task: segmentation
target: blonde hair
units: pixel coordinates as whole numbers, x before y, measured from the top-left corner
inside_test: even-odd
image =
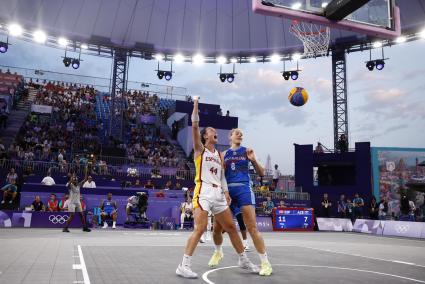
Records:
[[[239,128],[234,128],[230,130],[229,135],[229,142],[230,146],[232,145],[231,138],[234,132],[237,131],[241,132],[243,135],[243,131]]]

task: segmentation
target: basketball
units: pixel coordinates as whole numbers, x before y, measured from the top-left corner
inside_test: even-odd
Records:
[[[299,107],[304,105],[308,100],[308,94],[306,90],[304,88],[300,87],[294,87],[290,92],[288,98],[290,103],[295,106]]]

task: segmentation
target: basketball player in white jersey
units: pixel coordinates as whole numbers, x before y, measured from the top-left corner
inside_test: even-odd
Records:
[[[199,125],[198,102],[199,97],[194,97],[194,107],[192,115],[192,130],[194,149],[194,158],[196,169],[196,173],[195,182],[196,184],[193,201],[194,213],[194,229],[187,242],[182,262],[178,267],[176,271],[177,275],[187,278],[197,278],[197,274],[191,270],[191,259],[198,243],[207,226],[208,218],[208,211],[211,211],[215,219],[228,234],[233,245],[239,256],[238,266],[255,273],[259,273],[259,268],[250,261],[244,251],[244,247],[236,229],[231,212],[228,206],[230,202],[227,185],[224,174],[223,160],[219,151],[214,148],[217,141],[217,134],[215,129],[210,127],[205,128],[200,132]]]

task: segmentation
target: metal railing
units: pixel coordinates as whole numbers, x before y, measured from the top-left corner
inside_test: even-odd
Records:
[[[287,191],[283,192],[279,192],[263,191],[256,190],[254,193],[256,198],[263,198],[270,197],[275,200],[282,200],[286,199],[293,200],[310,200],[310,194],[306,192],[289,192]]]
[[[158,178],[188,180],[194,180],[195,172],[188,170],[182,170],[170,168],[160,168],[158,172],[152,170],[152,167],[144,166],[137,166],[131,167],[137,170],[132,174],[127,173],[128,166],[91,165],[89,174],[94,175],[105,175],[120,178],[128,177],[145,179]],[[13,167],[18,172],[27,174],[46,174],[49,170],[53,175],[58,174],[66,174],[70,172],[74,172],[83,176],[85,170],[85,166],[77,163],[62,164],[55,162],[32,161],[28,160],[4,160],[0,160],[0,168],[8,170]]]

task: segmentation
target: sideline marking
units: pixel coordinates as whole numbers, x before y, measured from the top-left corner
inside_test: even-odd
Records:
[[[80,264],[73,264],[72,268],[76,270],[82,270],[83,277],[83,281],[74,281],[74,283],[79,283],[90,284],[90,281],[86,266],[82,251],[81,247],[82,246],[78,245],[78,253],[80,260]]]
[[[346,255],[364,258],[375,260],[383,261],[388,262],[403,264],[413,266],[425,268],[425,266],[409,262],[407,262],[396,260],[385,259],[367,256],[362,255],[358,254],[352,254],[344,252],[330,250],[328,249],[323,249],[306,246],[297,246],[295,247],[305,248],[327,252],[338,254]]]
[[[374,271],[358,269],[343,267],[324,266],[314,265],[302,265],[280,264],[275,264],[272,266],[277,266],[298,267],[319,268],[321,269],[323,268],[341,270],[355,271],[358,272],[368,273],[386,276],[396,278],[402,279],[414,282],[421,283],[425,283],[425,281],[420,280],[412,278],[410,278],[398,275],[390,274]],[[229,267],[224,267],[207,271],[202,275],[202,279],[207,283],[210,284],[214,284],[216,283],[208,279],[208,275],[216,271],[227,269],[238,268],[238,266],[227,266]]]

